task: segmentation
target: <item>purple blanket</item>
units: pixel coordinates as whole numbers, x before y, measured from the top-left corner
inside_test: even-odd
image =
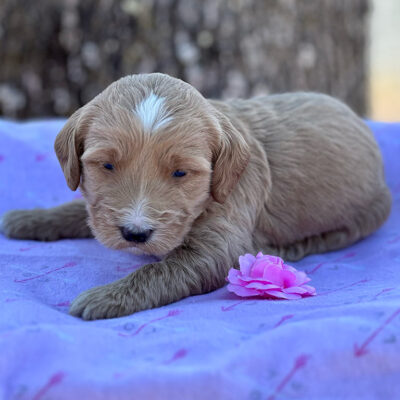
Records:
[[[382,228],[364,241],[342,251],[312,256],[292,265],[307,272],[317,290],[318,296],[292,301],[241,299],[228,292],[226,287],[206,295],[191,297],[171,305],[116,319],[86,322],[68,315],[68,306],[75,296],[91,287],[108,283],[124,276],[145,263],[147,259],[107,249],[94,240],[65,240],[49,243],[9,240],[0,234],[0,400],[155,399],[244,399],[248,400],[275,399],[321,400],[338,399],[400,399],[400,124],[370,123],[384,155],[387,178],[394,200],[391,216]],[[0,120],[0,215],[9,209],[53,206],[77,197],[67,187],[52,148],[54,139],[65,121],[56,120],[18,123]]]

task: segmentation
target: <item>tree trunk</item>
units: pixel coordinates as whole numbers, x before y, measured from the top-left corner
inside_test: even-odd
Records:
[[[366,40],[368,0],[121,0],[43,0],[39,2],[28,0],[2,0],[0,4],[0,114],[9,117],[67,116],[88,101],[113,81],[126,74],[160,71],[178,77],[192,84],[207,97],[222,98],[300,90],[308,90],[324,92],[342,99],[361,115],[366,113]]]

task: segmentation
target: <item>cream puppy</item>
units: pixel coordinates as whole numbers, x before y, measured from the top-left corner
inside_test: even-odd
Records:
[[[336,250],[360,240],[381,226],[390,212],[391,198],[385,182],[380,152],[370,130],[346,105],[326,95],[310,93],[293,93],[222,102],[207,100],[189,84],[163,74],[130,75],[117,81],[72,115],[56,139],[55,149],[69,187],[73,190],[80,188],[85,200],[68,203],[52,209],[12,211],[4,216],[3,229],[8,237],[43,240],[54,240],[67,237],[95,237],[107,247],[158,256],[162,261],[144,266],[121,280],[88,290],[76,298],[69,313],[86,319],[112,318],[167,304],[191,295],[205,293],[223,286],[229,267],[236,266],[239,254],[261,252],[280,256],[287,260],[297,260],[309,254]]]

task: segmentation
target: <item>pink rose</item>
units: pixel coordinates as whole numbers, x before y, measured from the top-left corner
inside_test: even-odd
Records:
[[[255,256],[248,254],[239,257],[240,270],[231,268],[228,274],[227,280],[229,281],[228,290],[242,297],[259,296],[266,298],[299,299],[299,298],[316,294],[315,288],[304,284],[310,281],[305,272],[299,271],[293,267],[285,264],[281,258],[274,256],[264,255],[260,252]]]

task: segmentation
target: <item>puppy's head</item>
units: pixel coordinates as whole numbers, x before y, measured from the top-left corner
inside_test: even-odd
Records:
[[[114,83],[90,102],[73,114],[57,137],[55,144],[55,149],[69,187],[75,191],[79,185],[88,205],[89,223],[97,239],[107,246],[117,249],[126,249],[133,252],[163,256],[181,244],[196,218],[203,212],[210,195],[219,203],[223,203],[238,180],[249,158],[248,145],[226,117],[220,113],[191,86],[181,81],[161,74],[127,76]]]

